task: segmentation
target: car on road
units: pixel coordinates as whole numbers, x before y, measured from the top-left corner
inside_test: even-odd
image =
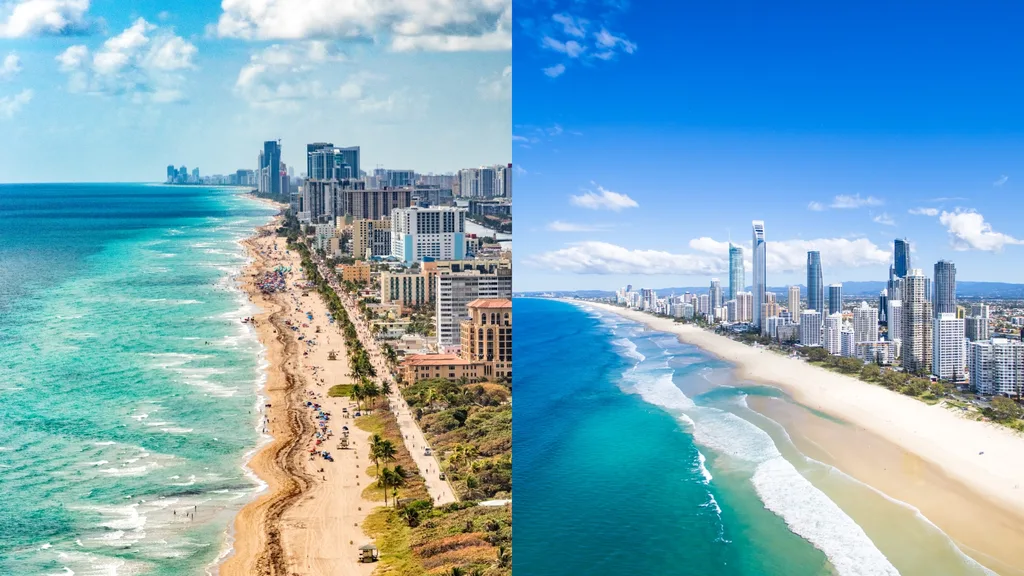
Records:
[[[438,476],[440,480],[446,480],[446,477],[444,473],[443,472],[438,474],[440,475]]]
[[[428,448],[425,448],[424,453],[425,456],[431,456],[432,454],[431,450],[428,446]]]

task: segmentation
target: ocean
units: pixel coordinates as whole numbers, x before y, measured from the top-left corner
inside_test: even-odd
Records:
[[[0,185],[0,574],[204,575],[228,549],[230,527],[235,514],[262,486],[243,464],[263,439],[257,428],[259,393],[263,371],[262,348],[250,327],[239,320],[255,312],[235,280],[247,258],[240,241],[269,220],[275,211],[230,189],[129,184],[59,184],[50,185]]]
[[[789,403],[779,390],[733,380],[731,366],[665,333],[656,332],[614,314],[557,301],[516,298],[514,440],[516,490],[514,571],[532,576],[650,574],[780,576],[843,575],[975,575],[989,572],[962,553],[945,535],[912,508],[892,500],[838,470],[799,453],[782,426],[748,407],[746,398],[758,395]]]

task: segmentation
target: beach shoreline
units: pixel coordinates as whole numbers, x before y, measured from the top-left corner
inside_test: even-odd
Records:
[[[1024,535],[1024,490],[1024,464],[1018,456],[1024,452],[1024,437],[991,424],[968,420],[940,406],[931,406],[888,390],[804,362],[740,343],[697,327],[606,304],[574,300],[563,301],[621,315],[657,331],[673,334],[683,341],[732,364],[736,379],[774,386],[787,394],[806,414],[787,418],[787,426],[799,422],[794,441],[801,449],[827,444],[814,455],[829,454],[823,460],[893,499],[915,507],[977,561],[1004,574],[1024,574],[1024,556],[1018,546]],[[886,474],[872,465],[869,444],[893,454],[920,460],[924,471],[913,486],[905,485],[908,475],[890,469]],[[817,410],[849,424],[852,435],[864,441],[858,446],[851,445],[852,437],[829,439],[817,418],[808,409]],[[751,408],[776,420],[780,410],[766,410],[770,403],[755,404]]]
[[[369,464],[368,434],[344,420],[351,399],[326,396],[332,384],[348,383],[348,361],[337,325],[323,324],[328,310],[317,292],[300,289],[295,282],[302,275],[298,253],[287,250],[286,241],[274,234],[282,219],[279,214],[270,225],[257,228],[253,236],[241,242],[251,257],[239,280],[251,303],[259,309],[250,320],[264,349],[264,381],[257,410],[262,437],[244,467],[265,486],[237,514],[227,536],[227,549],[213,570],[220,575],[239,576],[290,574],[317,575],[342,573],[367,576],[375,565],[358,563],[356,547],[369,540],[361,530],[362,521],[376,505],[364,498],[360,470]],[[349,448],[335,452],[330,464],[317,451],[326,450],[334,428],[348,424]],[[265,293],[257,283],[262,276],[280,266],[287,270],[282,289]],[[331,416],[327,426],[318,418],[314,403]],[[336,361],[329,357],[328,347],[339,348]],[[265,199],[254,198],[279,209],[283,206]]]

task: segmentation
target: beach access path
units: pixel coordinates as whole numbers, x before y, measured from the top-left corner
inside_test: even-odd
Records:
[[[325,306],[317,293],[303,290],[295,284],[302,276],[300,254],[287,250],[286,239],[264,234],[246,242],[255,261],[246,271],[246,289],[253,301],[265,311],[255,316],[255,327],[267,349],[266,430],[274,439],[257,452],[249,464],[254,473],[268,484],[268,489],[240,512],[235,522],[234,551],[219,568],[221,576],[280,575],[370,575],[375,565],[358,563],[358,547],[371,541],[362,531],[361,524],[376,504],[361,497],[368,480],[365,475],[369,450],[368,433],[353,425],[342,410],[350,406],[350,399],[326,397],[330,385],[348,383],[348,369],[343,337],[336,323],[329,323]],[[265,294],[256,288],[255,279],[278,266],[288,267],[285,291]],[[317,415],[305,402],[316,402],[331,416],[327,426],[334,436],[316,446]],[[343,426],[348,426],[351,449],[338,449]],[[334,462],[310,454],[313,449],[330,451]],[[328,353],[335,350],[337,360],[328,360]]]
[[[366,322],[359,312],[354,297],[346,293],[339,284],[335,273],[327,269],[319,259],[317,263],[321,273],[340,296],[350,319],[356,327],[358,336],[369,354],[377,374],[378,384],[385,379],[390,383],[392,391],[388,399],[390,409],[394,412],[403,436],[404,442],[425,481],[428,492],[436,507],[458,501],[453,489],[446,480],[439,479],[440,467],[435,454],[427,455],[425,450],[429,445],[422,431],[411,412],[410,408],[404,399],[376,340],[372,335]]]
[[[771,385],[783,390],[802,406],[825,413],[882,439],[934,466],[949,480],[941,490],[933,486],[889,484],[888,495],[913,506],[979,560],[1003,573],[1024,573],[1024,498],[1024,436],[997,424],[972,420],[940,405],[930,405],[879,386],[755,346],[751,346],[694,326],[613,305],[586,301],[563,300],[570,303],[617,314],[661,332],[677,335],[682,340],[734,365],[738,379]],[[884,485],[886,472],[859,465],[861,480],[880,489]],[[854,454],[856,449],[836,450],[837,467],[853,472],[859,467],[847,453]]]

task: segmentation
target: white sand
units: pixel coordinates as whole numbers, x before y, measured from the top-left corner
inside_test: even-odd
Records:
[[[877,386],[794,359],[744,344],[699,328],[641,312],[604,304],[570,301],[614,313],[644,324],[655,330],[678,335],[681,341],[694,345],[736,366],[739,377],[777,386],[799,402],[874,433],[940,467],[944,473],[971,488],[978,494],[1024,517],[1024,436],[998,425],[970,420],[938,405],[932,406]]]

